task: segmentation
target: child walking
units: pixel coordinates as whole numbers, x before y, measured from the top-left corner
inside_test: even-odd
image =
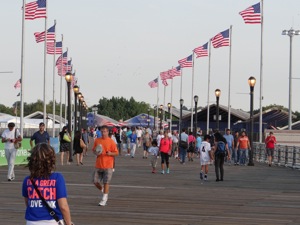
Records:
[[[148,149],[149,155],[150,153],[151,159],[152,173],[156,173],[157,158],[158,156],[159,148],[157,146],[157,141],[155,140],[152,141],[152,146]]]
[[[211,151],[210,136],[211,135],[205,135],[204,137],[204,141],[201,143],[200,148],[200,165],[201,163],[200,179],[203,180],[204,178],[205,182],[208,178],[207,177],[208,171],[208,167],[210,163],[213,158]]]

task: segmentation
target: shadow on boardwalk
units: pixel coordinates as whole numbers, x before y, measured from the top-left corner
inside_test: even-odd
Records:
[[[116,158],[116,170],[113,176],[107,207],[99,207],[98,203],[100,199],[99,191],[91,184],[91,174],[94,164],[95,158],[89,151],[89,156],[84,158],[84,166],[69,165],[65,166],[57,165],[57,170],[63,174],[67,182],[68,196],[73,221],[77,225],[116,224],[196,224],[210,224],[275,225],[293,225],[300,224],[300,171],[281,167],[268,167],[264,164],[257,163],[254,167],[225,166],[225,182],[215,182],[214,167],[210,165],[208,182],[201,182],[199,178],[199,165],[198,160],[181,165],[175,159],[171,159],[170,168],[170,174],[152,174],[148,159],[142,159],[141,150],[138,148],[136,158],[132,159],[123,155]],[[25,224],[24,215],[25,208],[21,193],[21,182],[29,171],[22,166],[16,166],[16,178],[15,182],[6,182],[6,175],[7,167],[0,167],[1,174],[0,211],[0,225]]]

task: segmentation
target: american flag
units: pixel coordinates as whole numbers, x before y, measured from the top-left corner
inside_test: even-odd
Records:
[[[48,29],[47,32],[47,41],[54,41],[55,39],[55,25],[54,25]],[[41,32],[35,32],[34,35],[37,43],[45,41],[45,31]]]
[[[243,18],[245,23],[248,24],[261,24],[261,14],[260,3],[258,3],[256,4],[251,6],[244,10],[239,13],[242,17]]]
[[[166,80],[162,80],[162,83],[164,86],[168,86],[167,80],[165,79]]]
[[[188,67],[192,67],[193,65],[193,55],[191,55],[187,57],[178,61],[178,62],[182,69],[183,68]]]
[[[45,18],[47,17],[46,12],[46,0],[39,0],[25,4],[25,20],[33,20],[39,18]]]
[[[154,80],[149,82],[148,85],[152,88],[158,87],[158,78],[154,79]]]
[[[64,55],[59,56],[59,57],[56,62],[56,66],[61,66],[61,60],[62,60],[64,65],[65,64],[67,63],[67,58],[68,52],[67,51],[62,54]],[[63,61],[62,59],[63,56]]]
[[[203,45],[194,49],[194,51],[197,56],[197,58],[202,57],[208,56],[208,43],[207,43]]]
[[[71,82],[72,89],[76,84],[77,86],[78,79],[75,75],[75,73],[73,73],[72,84]]]
[[[212,44],[214,48],[218,48],[226,46],[230,46],[229,31],[229,29],[228,29],[224,31],[219,33],[211,39]]]
[[[21,79],[18,79],[14,86],[15,90],[16,89],[21,87]]]
[[[54,41],[52,42],[47,42],[47,54],[52,54],[53,56],[54,52]],[[56,42],[55,47],[56,45],[55,50],[55,54],[62,54],[62,42],[60,41],[61,42]]]
[[[73,59],[69,60],[66,66],[66,68],[67,72],[71,72],[72,70],[72,60]]]
[[[181,69],[180,65],[175,68],[171,68],[173,69],[168,70],[169,74],[172,78],[176,76],[180,76],[181,74]]]
[[[161,72],[160,74],[161,80],[172,79],[172,77],[169,73],[169,71],[164,71],[166,72]]]

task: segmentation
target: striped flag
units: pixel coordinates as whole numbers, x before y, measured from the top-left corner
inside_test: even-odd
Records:
[[[16,89],[21,87],[21,79],[18,79],[14,86],[15,90]]]
[[[180,65],[175,68],[171,68],[173,69],[168,70],[169,74],[172,78],[176,76],[180,76],[181,74],[181,69]]]
[[[149,82],[148,85],[152,88],[158,87],[158,78],[154,79],[154,80]]]
[[[55,39],[55,25],[54,25],[48,29],[47,32],[47,41],[54,41]],[[35,32],[34,35],[37,43],[45,41],[45,31],[41,32]]]
[[[54,48],[54,41],[52,42],[47,42],[47,54],[51,54],[52,56],[54,53],[54,49],[55,51],[55,54],[62,54],[62,42],[60,41],[61,42],[56,42],[55,46],[55,50]]]
[[[190,67],[194,66],[193,65],[193,55],[191,55],[187,57],[178,61],[179,64],[181,68]]]
[[[239,13],[242,17],[244,20],[245,24],[261,24],[261,14],[260,3],[258,3],[256,4],[251,6],[244,10]]]
[[[197,56],[197,58],[202,57],[208,56],[208,43],[207,43],[203,45],[194,49],[194,51]]]
[[[40,18],[45,18],[47,17],[46,12],[46,0],[39,0],[25,4],[25,20],[32,20]]]
[[[214,48],[218,48],[226,46],[230,46],[229,31],[229,29],[228,29],[224,31],[219,33],[211,39],[212,44]]]
[[[162,80],[162,83],[164,86],[168,86],[167,80],[165,79],[166,80]]]
[[[61,66],[61,60],[63,56],[63,64],[66,64],[67,62],[67,58],[68,52],[67,51],[62,54],[64,55],[59,56],[59,57],[56,62],[56,66]]]
[[[71,72],[72,70],[72,60],[73,59],[69,60],[66,66],[66,68],[67,72]]]
[[[161,80],[172,79],[172,77],[169,73],[169,71],[164,71],[166,72],[161,72],[160,74]]]

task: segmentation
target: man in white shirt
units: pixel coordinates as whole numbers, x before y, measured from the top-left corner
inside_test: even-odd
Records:
[[[8,125],[8,129],[5,129],[2,134],[2,143],[5,143],[5,155],[7,160],[8,168],[8,173],[7,175],[8,181],[11,181],[15,179],[14,166],[16,155],[17,149],[15,149],[14,144],[15,143],[23,141],[20,135],[20,132],[15,128],[15,124],[13,123],[9,123]]]
[[[185,164],[185,160],[187,152],[188,144],[188,135],[186,134],[186,130],[187,129],[183,128],[179,138],[180,142],[179,141],[180,156],[181,164]]]
[[[211,153],[210,135],[205,135],[204,137],[204,141],[201,143],[200,148],[200,160],[201,168],[200,175],[200,179],[203,180],[203,174],[205,171],[204,178],[205,182],[207,179],[208,170],[208,166],[213,158],[212,151]]]
[[[161,139],[164,138],[163,132],[161,129],[159,132],[159,136],[158,134],[156,141],[157,139],[157,146],[159,149],[160,145]]]
[[[141,139],[143,131],[142,130],[139,126],[138,129],[136,131],[138,142],[138,147],[142,146],[141,145],[142,137]]]

